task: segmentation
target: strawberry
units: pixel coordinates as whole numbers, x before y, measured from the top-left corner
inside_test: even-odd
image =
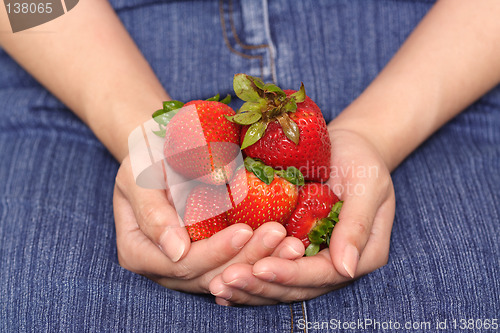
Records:
[[[215,186],[201,183],[193,188],[187,197],[184,218],[184,222],[192,242],[209,237],[228,226],[226,211],[232,207],[227,191],[226,186]]]
[[[290,166],[295,166],[302,172],[306,180],[321,182],[328,180],[330,172],[331,144],[325,121],[319,108],[306,94],[303,83],[298,91],[290,90],[282,90],[274,84],[265,84],[258,78],[242,74],[235,74],[233,85],[237,96],[245,102],[236,115],[227,119],[237,123],[243,125],[240,142],[243,150],[247,156],[260,159],[266,164],[275,168],[286,168]]]
[[[291,167],[286,170],[275,170],[259,161],[254,160],[250,158],[246,158],[244,163],[245,167],[240,169],[236,172],[235,178],[230,184],[232,198],[234,206],[227,214],[229,224],[241,223],[245,223],[249,225],[254,229],[266,222],[273,221],[283,224],[291,214],[296,204],[298,196],[298,190],[297,185],[303,184],[303,177],[297,168]]]
[[[323,244],[329,245],[330,238],[333,228],[338,221],[338,216],[342,203],[332,191],[328,185],[319,183],[307,183],[300,188],[298,202],[294,210],[285,223],[285,227],[287,231],[287,235],[299,238],[303,243],[306,248],[306,256],[315,255]]]
[[[240,152],[239,141],[241,126],[224,118],[235,114],[231,107],[225,104],[225,100],[219,102],[218,97],[208,100],[199,100],[191,101],[183,105],[179,102],[172,101],[164,103],[164,109],[156,112],[152,115],[160,124],[160,130],[154,133],[165,138],[164,149],[164,157],[172,169],[188,179],[196,179],[209,184],[221,185],[226,183],[232,176],[236,167],[236,158]]]

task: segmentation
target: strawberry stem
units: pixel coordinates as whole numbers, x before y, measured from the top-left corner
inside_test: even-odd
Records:
[[[239,110],[238,113],[229,120],[242,125],[250,126],[245,135],[243,140],[242,149],[252,145],[258,141],[264,134],[268,124],[273,121],[277,120],[282,128],[287,138],[296,144],[299,144],[299,128],[295,121],[288,117],[287,113],[297,111],[297,103],[301,103],[305,101],[306,95],[303,83],[298,91],[289,96],[280,88],[276,85],[271,83],[264,84],[260,78],[255,77],[244,74],[235,74],[233,81],[233,88],[237,96],[245,102]]]
[[[304,185],[304,178],[301,172],[297,168],[293,167],[289,167],[285,170],[276,170],[259,160],[248,157],[246,157],[244,161],[245,168],[250,172],[252,172],[259,179],[268,185],[270,185],[274,179],[275,175],[280,177],[293,184],[299,186]]]
[[[319,250],[321,244],[325,244],[330,245],[330,240],[332,232],[335,226],[339,221],[338,217],[340,213],[343,203],[343,201],[339,201],[333,205],[330,212],[327,217],[318,220],[314,226],[308,234],[308,238],[311,243],[306,249],[305,256],[311,256],[316,254]]]

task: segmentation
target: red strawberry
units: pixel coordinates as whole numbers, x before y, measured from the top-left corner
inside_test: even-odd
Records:
[[[283,224],[290,215],[296,204],[298,196],[298,192],[297,185],[303,184],[303,178],[299,171],[295,168],[290,168],[286,170],[277,171],[259,161],[248,158],[245,161],[245,169],[239,169],[236,173],[235,178],[230,184],[232,199],[235,207],[227,212],[229,224],[241,223],[245,223],[249,225],[254,229],[266,222],[273,221]]]
[[[184,220],[185,225],[192,242],[209,237],[228,226],[226,211],[232,207],[229,198],[226,186],[213,186],[206,184],[200,184],[191,190],[186,201]]]
[[[162,121],[166,127],[156,134],[164,134],[165,139],[164,150],[164,155],[169,165],[177,172],[189,179],[196,179],[209,184],[221,185],[226,183],[232,176],[237,164],[235,160],[240,152],[239,141],[241,126],[229,121],[224,117],[235,115],[234,111],[226,104],[213,100],[197,100],[186,103],[181,109],[165,112],[159,115],[159,119],[170,118]]]
[[[282,90],[274,84],[264,84],[260,79],[242,74],[237,74],[234,78],[234,90],[239,98],[246,101],[235,116],[229,119],[244,126],[243,127],[240,141],[246,155],[261,160],[266,164],[276,168],[297,167],[303,174],[306,180],[322,182],[328,180],[330,173],[331,144],[325,121],[319,108],[310,98],[306,96],[303,84],[299,91],[289,90]]]
[[[299,197],[297,205],[291,215],[287,220],[285,226],[288,235],[299,238],[303,243],[306,248],[306,255],[313,255],[318,252],[320,245],[325,243],[329,246],[329,239],[334,226],[338,220],[338,216],[342,203],[332,191],[328,185],[319,183],[307,183],[299,189]]]

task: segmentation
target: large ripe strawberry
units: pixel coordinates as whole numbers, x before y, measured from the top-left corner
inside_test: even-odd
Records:
[[[228,222],[226,213],[232,206],[227,191],[226,186],[215,186],[201,183],[192,189],[187,198],[184,217],[184,222],[192,242],[209,237],[228,226]]]
[[[265,84],[258,78],[238,73],[234,78],[234,90],[239,98],[246,101],[235,116],[228,119],[243,126],[240,142],[245,154],[253,158],[258,158],[268,165],[277,168],[297,167],[303,174],[306,180],[321,182],[328,180],[330,173],[331,144],[325,121],[319,108],[305,93],[305,89],[303,83],[299,91],[289,90],[282,90],[274,84]]]
[[[287,235],[299,238],[303,243],[306,248],[306,255],[315,255],[323,244],[329,245],[330,238],[333,228],[338,221],[338,216],[342,203],[332,191],[328,185],[319,183],[307,183],[299,189],[299,198],[295,209],[285,223],[285,227],[287,230]]]
[[[218,101],[218,96],[216,100],[199,100],[191,101],[178,108],[182,103],[173,106],[170,110],[164,111],[165,109],[157,111],[153,116],[160,124],[160,130],[157,134],[165,137],[164,150],[165,159],[174,170],[189,179],[197,179],[205,183],[218,185],[225,184],[232,176],[237,164],[235,159],[240,152],[239,141],[241,126],[229,121],[225,118],[236,114],[227,104]],[[174,102],[166,102],[167,107]]]
[[[290,215],[296,205],[298,197],[298,185],[303,184],[303,177],[296,168],[291,167],[286,170],[275,170],[259,161],[254,160],[250,158],[245,158],[245,167],[238,170],[234,178],[229,185],[234,206],[227,214],[229,224],[241,223],[245,223],[255,229],[264,223],[272,221],[283,224]]]

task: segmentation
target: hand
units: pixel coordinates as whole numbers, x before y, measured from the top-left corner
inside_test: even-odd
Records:
[[[345,285],[351,280],[373,271],[387,263],[388,258],[390,238],[395,208],[395,196],[390,174],[385,163],[375,147],[365,138],[354,131],[341,129],[330,129],[332,145],[332,173],[329,183],[335,193],[344,201],[339,220],[333,231],[329,249],[325,249],[311,257],[303,257],[293,260],[285,259],[273,256],[261,259],[253,265],[243,264],[234,264],[225,269],[222,274],[216,276],[210,284],[210,290],[224,290],[224,298],[218,297],[215,302],[222,305],[241,304],[262,305],[311,299]],[[299,240],[288,237],[289,246],[296,248],[303,245]]]
[[[129,270],[146,276],[168,288],[190,292],[209,293],[208,285],[214,276],[221,273],[225,267],[237,263],[253,264],[260,259],[270,255],[292,259],[302,255],[290,248],[288,240],[284,240],[286,233],[285,229],[277,223],[268,223],[253,232],[247,224],[232,225],[209,238],[191,244],[186,228],[180,226],[179,218],[171,202],[168,191],[144,189],[137,186],[132,175],[129,157],[125,157],[116,177],[114,197],[113,201],[117,239],[118,259],[121,266]]]

